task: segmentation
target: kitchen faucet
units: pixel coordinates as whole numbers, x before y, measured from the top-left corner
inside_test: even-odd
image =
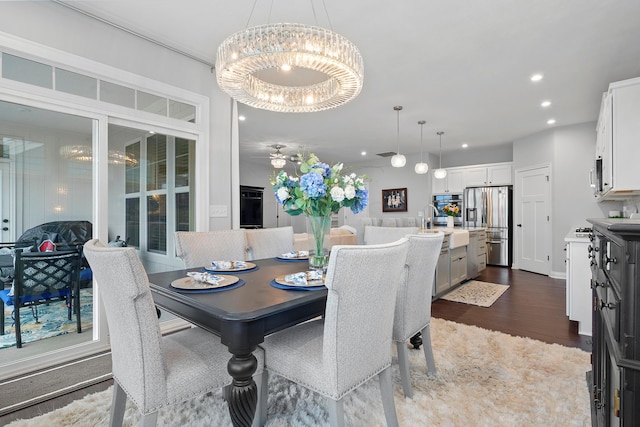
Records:
[[[439,211],[438,210],[433,204],[429,204],[428,207],[432,207],[434,210],[437,217],[439,215]]]

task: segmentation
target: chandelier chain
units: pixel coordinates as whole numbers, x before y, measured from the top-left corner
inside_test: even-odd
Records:
[[[444,134],[443,130],[436,133],[439,135],[440,142],[439,143],[440,148],[439,165],[439,169],[442,169],[441,163],[442,153],[442,143],[441,145],[442,134]]]
[[[256,6],[258,0],[254,0],[253,6],[252,6],[250,14],[248,18],[245,26],[245,30],[248,28],[249,24]]]

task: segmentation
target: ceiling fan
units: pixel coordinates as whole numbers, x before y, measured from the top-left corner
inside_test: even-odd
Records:
[[[276,149],[275,153],[270,153],[270,161],[274,168],[279,169],[283,168],[286,164],[287,158],[280,150],[287,146],[280,144],[274,144],[269,147]]]

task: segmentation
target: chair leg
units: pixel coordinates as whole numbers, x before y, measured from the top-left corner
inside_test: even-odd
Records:
[[[156,427],[157,423],[158,413],[156,410],[155,412],[148,414],[142,416],[140,423],[140,427]]]
[[[0,335],[4,335],[5,333],[5,327],[4,312],[5,308],[4,301],[2,300],[0,300]]]
[[[345,422],[343,400],[344,399],[334,400],[326,397],[329,416],[329,424],[333,427],[345,427]]]
[[[398,423],[394,399],[394,389],[391,372],[391,367],[389,367],[378,374],[382,401],[385,414],[386,422],[388,427],[398,427]]]
[[[406,342],[402,341],[396,341],[397,352],[397,356],[399,368],[403,390],[405,397],[409,398],[413,398],[412,390],[410,373],[408,356],[408,352]]]
[[[110,427],[120,427],[123,425],[123,421],[126,403],[126,394],[117,381],[114,381],[111,412],[110,415]]]
[[[81,333],[82,332],[81,323],[80,302],[80,291],[79,284],[76,288],[75,298],[73,299],[74,303],[74,308],[76,315],[77,333]]]
[[[22,345],[21,337],[20,318],[20,305],[19,303],[15,305],[14,306],[14,314],[15,318],[14,321],[15,327],[16,343],[16,347],[21,349]]]
[[[426,325],[421,331],[423,339],[423,350],[425,357],[428,370],[428,375],[433,376],[437,375],[436,367],[432,349],[430,331],[430,325]]]

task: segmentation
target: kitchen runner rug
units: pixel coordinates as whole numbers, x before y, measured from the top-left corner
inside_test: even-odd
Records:
[[[472,280],[465,283],[459,287],[448,293],[441,298],[446,300],[463,303],[475,305],[483,307],[490,307],[509,287],[508,285],[504,285],[473,280]]]
[[[21,333],[23,345],[26,343],[70,333],[76,333],[76,319],[75,314],[72,314],[72,320],[68,320],[68,314],[66,302],[58,300],[52,302],[48,305],[38,305],[38,312],[39,323],[35,323],[35,319],[29,307],[21,307],[20,311],[21,321]],[[80,293],[81,315],[81,324],[83,332],[90,330],[92,326],[93,314],[93,303],[92,288],[87,289],[81,289]],[[5,334],[0,336],[0,349],[16,345],[14,321],[12,317],[14,308],[13,306],[5,306],[4,314],[5,328]]]

